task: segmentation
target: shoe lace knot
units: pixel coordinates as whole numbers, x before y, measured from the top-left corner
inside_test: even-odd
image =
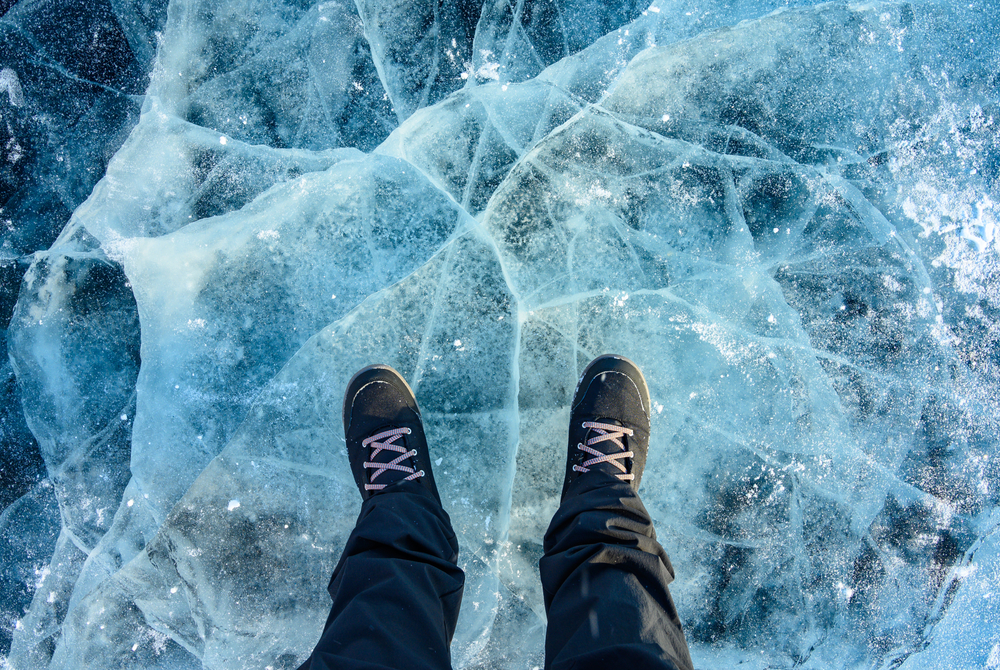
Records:
[[[369,482],[373,482],[384,473],[391,471],[400,471],[408,474],[402,481],[414,480],[424,476],[424,470],[417,471],[412,467],[402,462],[418,454],[416,450],[408,450],[404,445],[395,443],[401,436],[411,434],[411,428],[395,428],[378,433],[362,440],[362,447],[371,447],[370,460],[363,464],[366,469],[373,469],[374,471],[369,478]],[[383,451],[397,452],[399,455],[387,462],[376,462],[375,458]],[[392,481],[383,484],[365,483],[365,490],[382,490]]]
[[[578,465],[573,465],[573,471],[580,472],[588,472],[590,468],[600,463],[609,463],[615,466],[621,473],[614,476],[623,481],[630,481],[634,479],[634,474],[630,473],[623,460],[634,456],[633,451],[626,451],[622,438],[626,436],[632,437],[634,431],[622,426],[588,421],[584,421],[581,426],[586,429],[591,429],[594,435],[582,443],[577,443],[577,448],[594,457]],[[610,441],[618,447],[619,451],[608,454],[594,448],[598,443]]]

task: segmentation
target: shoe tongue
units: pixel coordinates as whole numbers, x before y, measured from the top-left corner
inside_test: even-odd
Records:
[[[399,481],[409,476],[410,472],[393,469],[387,469],[378,474],[380,468],[367,468],[369,483],[377,485],[388,485]],[[368,446],[368,461],[372,463],[388,464],[400,457],[403,453],[393,448],[379,448],[371,442]],[[409,450],[406,434],[401,434],[395,437],[389,436],[376,440],[380,443],[389,443],[393,447],[400,447]],[[399,461],[398,465],[414,468],[415,464],[411,456]],[[373,433],[374,436],[392,429],[391,428],[383,428]]]
[[[624,450],[613,440],[607,439],[589,446],[602,453],[611,455],[628,451],[628,435],[622,435],[616,439],[624,445]],[[618,459],[617,461],[626,467],[625,473],[611,461],[602,462],[589,467],[592,470],[601,471],[615,476],[626,474],[631,471],[632,458]],[[593,438],[601,436],[601,432],[593,428],[589,428],[584,437],[585,444]],[[619,421],[608,419],[597,419],[593,423],[620,425]],[[588,461],[591,457],[588,453],[585,457]],[[607,434],[613,431],[604,430]]]

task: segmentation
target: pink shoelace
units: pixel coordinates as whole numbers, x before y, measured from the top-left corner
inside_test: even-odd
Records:
[[[401,464],[401,462],[416,455],[416,450],[407,450],[402,444],[396,444],[396,440],[403,435],[409,435],[412,431],[408,428],[396,428],[373,435],[361,441],[363,447],[373,447],[370,457],[371,461],[363,463],[364,467],[375,469],[369,479],[372,483],[384,473],[390,470],[402,471],[409,474],[402,481],[413,480],[424,476],[424,470],[416,471],[412,467]],[[382,450],[397,452],[401,454],[391,461],[382,463],[373,461]],[[385,488],[386,484],[365,483],[365,490],[380,490]]]
[[[577,448],[595,457],[585,461],[582,465],[574,465],[572,469],[577,472],[588,472],[591,466],[604,462],[610,462],[619,469],[622,474],[615,474],[621,481],[630,481],[634,479],[634,474],[628,472],[626,466],[621,460],[634,457],[633,451],[625,451],[625,447],[621,440],[622,436],[632,436],[634,431],[621,426],[594,422],[583,422],[581,427],[593,430],[597,435],[589,439],[585,443],[578,443]],[[597,444],[606,441],[612,441],[622,450],[618,453],[605,454],[592,447]]]

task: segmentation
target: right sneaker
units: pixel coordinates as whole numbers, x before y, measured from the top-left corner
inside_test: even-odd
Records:
[[[600,471],[630,483],[633,490],[638,490],[647,455],[650,429],[650,395],[644,378],[638,367],[629,359],[616,355],[603,355],[593,360],[585,369],[576,387],[571,408],[567,462],[562,498],[564,499],[571,484],[591,472]]]
[[[372,365],[364,368],[354,375],[348,384],[343,403],[343,418],[348,454],[353,476],[364,501],[403,481],[418,481],[430,491],[435,499],[440,502],[433,475],[421,418],[414,394],[405,380],[396,370],[386,365]]]

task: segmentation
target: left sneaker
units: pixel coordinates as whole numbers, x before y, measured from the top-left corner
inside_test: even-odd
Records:
[[[420,414],[414,394],[405,380],[397,371],[386,365],[372,365],[364,368],[354,375],[347,386],[343,407],[343,419],[349,459],[355,481],[364,501],[388,489],[399,482],[417,480],[431,492],[436,500],[440,501],[434,480]]]

